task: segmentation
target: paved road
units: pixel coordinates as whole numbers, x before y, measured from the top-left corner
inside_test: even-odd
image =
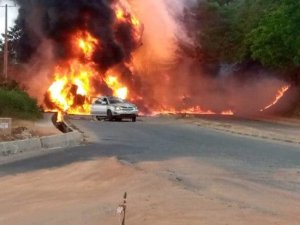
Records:
[[[130,193],[130,206],[129,223],[134,225],[143,224],[152,224],[177,225],[185,224],[198,225],[200,220],[204,224],[262,224],[292,224],[299,225],[300,195],[300,145],[295,145],[232,135],[202,128],[186,121],[169,118],[143,118],[136,122],[105,122],[82,120],[72,120],[72,123],[85,133],[88,141],[82,146],[69,149],[62,149],[13,162],[0,165],[0,224],[14,225],[21,224],[29,225],[36,224],[58,225],[63,224],[97,224],[101,221],[106,224],[115,224],[115,205],[124,189]]]
[[[283,183],[273,180],[267,175],[278,169],[300,168],[300,146],[245,137],[226,134],[184,123],[183,121],[165,118],[142,118],[137,123],[125,122],[103,122],[83,120],[73,120],[72,122],[88,136],[88,143],[79,147],[57,151],[53,153],[24,160],[0,166],[0,176],[66,165],[74,162],[91,160],[99,157],[116,156],[118,159],[127,161],[134,164],[139,162],[148,161],[163,161],[171,158],[186,157],[192,157],[217,165],[241,175],[245,175],[250,180],[276,186],[286,189],[300,192],[300,183],[295,182]]]

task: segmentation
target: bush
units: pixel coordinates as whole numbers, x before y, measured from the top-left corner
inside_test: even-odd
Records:
[[[41,118],[41,112],[37,104],[37,101],[29,96],[25,91],[20,89],[17,87],[10,89],[12,88],[5,87],[1,86],[3,87],[0,87],[0,116],[3,117],[11,117],[25,119],[36,119]]]

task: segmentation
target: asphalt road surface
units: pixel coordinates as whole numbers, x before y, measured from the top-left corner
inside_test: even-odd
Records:
[[[153,224],[149,221],[161,224],[205,224],[300,224],[300,145],[296,145],[227,134],[199,127],[181,120],[170,118],[141,118],[136,123],[128,122],[117,122],[78,120],[70,121],[86,135],[86,143],[82,146],[69,149],[63,149],[10,163],[0,165],[0,183],[8,177],[30,176],[41,171],[51,171],[67,168],[75,164],[82,165],[104,159],[116,159],[112,164],[121,162],[124,168],[133,168],[136,173],[143,171],[143,176],[138,177],[128,188],[136,193],[152,193],[153,201],[165,198],[172,202],[168,205],[171,217],[160,215],[157,208],[151,208],[152,214],[148,212],[141,212],[141,218],[131,217],[131,224]],[[5,224],[18,224],[16,217],[4,217]],[[164,182],[171,182],[169,187],[158,196],[160,184],[169,185]],[[148,175],[147,182],[152,182],[153,186],[141,187],[137,183],[143,182]],[[182,221],[172,214],[185,212],[186,216]],[[208,217],[209,213],[215,214],[214,209],[219,213],[219,217]],[[64,222],[70,222],[69,216],[62,216]],[[84,224],[94,224],[87,221],[97,221],[95,219],[85,220]],[[194,194],[189,197],[182,193],[184,191]],[[76,169],[77,175],[81,173],[81,166]],[[171,192],[175,202],[167,197]],[[107,217],[103,215],[103,221],[111,221]],[[146,207],[147,203],[140,203],[140,207]],[[39,182],[43,182],[43,176],[39,176]],[[192,208],[189,203],[200,206]],[[1,206],[0,208],[0,225],[1,223]],[[42,224],[59,224],[50,222]],[[126,179],[130,179],[131,175],[127,175]],[[0,193],[0,203],[3,198]],[[156,203],[162,207],[163,203]],[[153,178],[154,174],[159,180]],[[20,221],[25,217],[20,216]],[[160,218],[158,223],[155,219]],[[30,204],[30,200],[25,204]],[[53,187],[54,194],[56,189]],[[165,222],[162,218],[166,218]]]
[[[35,158],[0,166],[0,175],[12,174],[44,168],[62,166],[66,164],[78,161],[87,160],[96,157],[106,157],[115,156],[119,159],[134,163],[142,161],[160,161],[176,157],[195,157],[240,173],[254,174],[253,180],[260,180],[256,173],[265,173],[272,170],[280,168],[291,168],[300,167],[300,146],[245,137],[226,134],[207,129],[203,129],[194,125],[186,124],[182,121],[169,118],[142,118],[137,123],[125,122],[102,122],[83,120],[73,120],[72,123],[82,131],[85,132],[87,139],[87,145],[65,150],[42,156],[40,161]],[[295,184],[294,189],[300,191],[300,184]],[[263,177],[260,182],[267,182]],[[292,189],[293,185],[288,187]]]

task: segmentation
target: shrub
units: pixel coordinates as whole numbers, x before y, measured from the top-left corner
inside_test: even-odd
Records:
[[[3,87],[0,87],[0,116],[3,117],[10,117],[26,119],[37,119],[41,117],[41,112],[37,104],[37,101],[29,96],[25,91],[20,89],[17,87],[11,88],[5,87],[1,86]]]

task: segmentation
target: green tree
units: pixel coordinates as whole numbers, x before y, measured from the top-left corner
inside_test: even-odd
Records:
[[[22,35],[22,30],[16,23],[14,26],[8,29],[7,35],[8,43],[9,57],[9,61],[12,63],[19,63],[20,60],[19,59],[18,54],[20,42]],[[1,50],[0,54],[3,55],[4,48],[4,44],[5,34],[2,34],[2,39],[0,39],[0,42]]]
[[[297,0],[218,0],[199,0],[197,6],[193,8],[196,18],[196,30],[195,28],[197,48],[205,58],[215,62],[240,63],[251,61],[256,61],[268,67],[283,69],[298,69],[300,65],[300,2]]]
[[[300,66],[300,3],[297,1],[281,1],[281,3],[276,7],[265,15],[260,21],[258,26],[249,33],[246,38],[246,41],[251,53],[251,57],[256,60],[267,66],[271,66],[277,68],[283,68],[283,69]]]

